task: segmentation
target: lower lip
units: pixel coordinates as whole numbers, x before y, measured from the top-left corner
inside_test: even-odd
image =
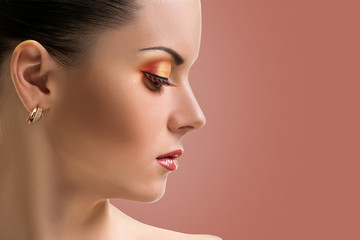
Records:
[[[165,168],[171,171],[175,171],[178,167],[178,163],[176,159],[170,158],[163,158],[159,159],[156,159],[159,164]]]

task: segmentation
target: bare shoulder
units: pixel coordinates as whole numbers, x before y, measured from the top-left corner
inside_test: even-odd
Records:
[[[223,240],[220,237],[211,235],[190,235],[190,237],[189,238],[185,238],[183,239],[196,240]]]
[[[122,222],[122,227],[118,229],[121,231],[123,238],[121,239],[146,240],[223,240],[216,236],[200,234],[192,234],[182,233],[174,231],[164,229],[148,225],[138,221],[122,213],[115,208],[115,213],[119,220],[119,222]],[[126,234],[124,231],[124,226],[126,230]]]
[[[222,239],[216,236],[200,234],[190,234],[173,231],[159,228],[147,225],[146,224],[147,231],[147,235],[153,237],[153,239],[170,240],[222,240]]]

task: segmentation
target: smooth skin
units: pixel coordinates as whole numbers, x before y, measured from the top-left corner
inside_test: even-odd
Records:
[[[155,157],[177,149],[183,149],[182,138],[189,131],[201,128],[205,123],[205,118],[191,90],[188,78],[190,68],[198,57],[201,33],[201,8],[199,0],[143,0],[135,20],[124,27],[109,29],[97,34],[95,43],[87,59],[80,66],[65,68],[58,64],[40,43],[30,40],[20,43],[1,65],[0,77],[2,84],[0,101],[0,239],[54,240],[91,239],[117,240],[124,239],[172,239],[220,239],[214,236],[184,234],[148,226],[125,215],[109,202],[108,198],[117,198],[147,202],[157,201],[163,196],[169,171],[156,162]],[[164,87],[157,93],[149,81],[140,70],[150,64],[156,70],[158,61],[163,66],[171,66],[169,80],[177,87]],[[36,105],[44,109],[44,114],[38,123],[28,126],[25,120]],[[162,50],[139,50],[159,46],[169,48],[177,52],[185,60],[181,65],[172,55]]]

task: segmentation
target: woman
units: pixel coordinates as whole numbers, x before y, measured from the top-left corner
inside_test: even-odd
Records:
[[[182,139],[185,133],[203,126],[205,122],[203,114],[191,91],[188,78],[190,68],[198,56],[200,39],[201,17],[199,0],[170,0],[68,1],[64,0],[36,1],[0,1],[0,53],[1,57],[0,90],[0,239],[14,240],[19,239],[35,240],[90,239],[219,239],[213,236],[183,234],[149,226],[131,219],[109,203],[109,198],[118,198],[151,203],[161,198],[164,193],[167,175],[178,167],[176,158],[182,154]]]

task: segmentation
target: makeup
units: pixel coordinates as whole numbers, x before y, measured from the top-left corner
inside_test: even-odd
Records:
[[[175,171],[178,167],[178,163],[176,159],[165,158],[163,159],[157,159],[157,162],[161,165],[167,169],[171,171]]]
[[[158,88],[162,85],[172,86],[176,86],[175,85],[169,82],[168,78],[164,78],[147,72],[143,71],[141,71],[146,77],[146,78],[152,82],[154,86]]]
[[[178,167],[178,163],[177,158],[181,156],[183,151],[181,149],[177,149],[179,150],[176,150],[160,156],[156,158],[157,162],[162,166],[167,169],[171,171],[175,171]]]
[[[141,67],[140,71],[142,72],[147,79],[151,82],[152,86],[153,87],[150,87],[151,90],[160,92],[163,85],[165,86],[169,86],[174,87],[175,85],[171,83],[170,83],[169,79],[171,71],[171,62],[167,60],[156,60],[158,61],[153,61],[148,63]]]
[[[152,62],[151,62],[143,66],[140,70],[143,72],[147,72],[154,75],[158,76],[162,78],[166,78],[166,79],[170,77],[171,69],[171,62],[170,62],[166,60],[160,60]]]

